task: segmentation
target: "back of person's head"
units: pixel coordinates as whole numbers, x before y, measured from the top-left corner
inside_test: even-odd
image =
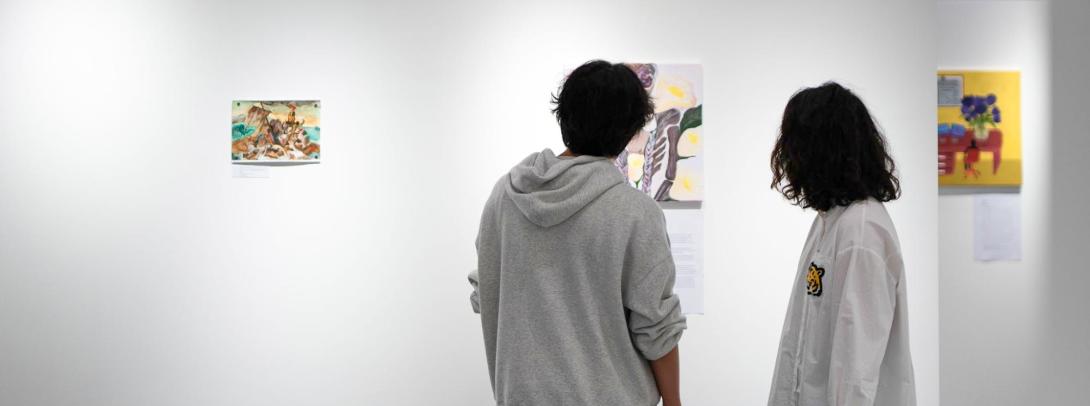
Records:
[[[802,90],[792,96],[785,109],[779,136],[771,156],[771,166],[773,174],[772,187],[780,192],[789,200],[802,207],[825,211],[838,206],[846,206],[856,201],[872,198],[884,202],[896,199],[900,196],[900,185],[895,173],[895,163],[887,151],[885,140],[863,102],[849,90],[834,82],[829,82],[821,86]]]
[[[553,96],[554,114],[559,124],[565,146],[574,154],[610,157],[620,154],[630,141],[653,115],[654,110],[647,91],[635,73],[625,65],[596,60],[585,63],[573,71],[564,82],[558,94]]]

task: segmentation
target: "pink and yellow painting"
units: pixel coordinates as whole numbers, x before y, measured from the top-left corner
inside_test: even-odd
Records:
[[[651,96],[655,107],[654,117],[637,135],[616,159],[615,164],[626,177],[630,185],[646,193],[657,201],[676,201],[699,202],[703,200],[703,164],[702,160],[703,138],[702,115],[702,66],[697,64],[670,64],[634,63],[628,65],[637,75]]]
[[[232,103],[232,131],[231,160],[237,162],[260,161],[304,161],[315,162],[320,160],[320,102],[316,100],[296,101],[265,101],[237,100]]]

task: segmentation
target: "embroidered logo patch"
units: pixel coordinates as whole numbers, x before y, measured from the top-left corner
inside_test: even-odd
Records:
[[[807,294],[814,296],[821,296],[822,292],[822,279],[825,273],[825,269],[817,266],[816,264],[812,262],[807,273]]]

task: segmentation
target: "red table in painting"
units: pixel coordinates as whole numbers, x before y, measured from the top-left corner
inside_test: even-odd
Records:
[[[991,152],[993,156],[993,174],[997,172],[1001,161],[1002,133],[999,129],[990,129],[986,138],[982,140],[977,140],[976,144],[977,150],[973,151],[969,149],[974,136],[974,130],[965,130],[965,135],[958,137],[947,134],[940,134],[938,147],[939,159],[939,171],[941,175],[953,175],[956,162],[957,153],[961,152],[966,154],[965,160],[970,163],[978,162],[980,152]]]

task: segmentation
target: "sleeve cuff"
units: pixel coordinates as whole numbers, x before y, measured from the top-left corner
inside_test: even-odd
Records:
[[[648,360],[653,361],[662,358],[675,348],[676,348],[683,334],[684,326],[681,326],[670,333],[662,337],[659,342],[649,348],[641,351],[644,357]]]

